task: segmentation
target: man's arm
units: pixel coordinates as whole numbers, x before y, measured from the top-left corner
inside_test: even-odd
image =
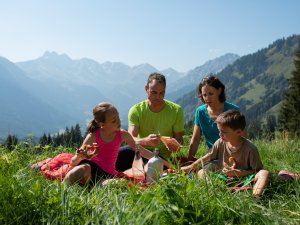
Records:
[[[183,136],[184,132],[175,132],[177,133],[173,133],[173,137],[178,141],[178,144],[179,142],[182,146],[183,142]]]
[[[156,134],[149,134],[147,137],[143,138],[137,138],[139,131],[139,127],[135,125],[130,125],[128,128],[128,132],[132,135],[136,143],[137,144],[138,144],[145,147],[148,146],[155,146],[159,145],[160,141],[160,136]]]

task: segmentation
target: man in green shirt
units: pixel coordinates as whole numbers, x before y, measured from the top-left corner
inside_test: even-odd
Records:
[[[130,110],[128,116],[128,131],[135,139],[136,143],[144,147],[149,150],[153,150],[154,148],[158,148],[160,153],[159,155],[164,159],[164,165],[168,167],[168,160],[170,156],[170,152],[166,148],[160,141],[160,136],[167,136],[175,138],[181,144],[183,140],[184,128],[184,117],[182,108],[179,105],[165,99],[164,99],[166,88],[166,81],[165,76],[159,73],[151,73],[148,78],[147,84],[145,85],[145,89],[148,99],[134,105]],[[134,151],[127,146],[120,149],[116,166],[118,171],[123,171],[131,167],[134,156]],[[148,159],[152,157],[152,153],[142,148],[141,153],[144,159]]]

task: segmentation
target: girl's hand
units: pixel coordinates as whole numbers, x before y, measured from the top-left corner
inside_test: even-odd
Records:
[[[82,148],[76,150],[76,155],[78,158],[85,159],[87,158],[87,153],[85,149],[80,149]]]
[[[90,147],[90,151],[88,151],[88,158],[92,158],[98,155],[99,151],[99,147],[97,143],[93,143],[91,149]]]
[[[94,157],[98,154],[99,150],[98,144],[97,143],[93,143],[93,146],[89,145],[84,145],[84,147],[77,150],[76,151],[76,155],[79,157],[83,159],[90,159]]]

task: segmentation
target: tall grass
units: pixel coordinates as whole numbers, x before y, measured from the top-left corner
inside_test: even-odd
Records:
[[[273,173],[272,178],[263,198],[259,201],[253,198],[250,191],[233,193],[226,190],[226,186],[222,181],[212,178],[206,181],[179,174],[171,175],[155,185],[144,190],[140,190],[138,186],[130,188],[126,182],[121,182],[102,187],[98,185],[92,188],[75,185],[67,188],[63,187],[60,182],[47,180],[40,174],[30,169],[31,164],[37,161],[54,156],[62,152],[72,152],[72,149],[58,148],[54,149],[48,148],[37,151],[34,146],[19,144],[12,152],[0,146],[0,224],[300,224],[300,191],[299,182],[283,182],[275,177],[280,169],[287,169],[300,172],[300,140],[284,137],[278,137],[274,140],[254,140],[255,144],[258,146],[264,166]],[[206,150],[203,144],[199,149],[198,156],[202,155]],[[186,154],[187,149],[183,148],[181,154]]]

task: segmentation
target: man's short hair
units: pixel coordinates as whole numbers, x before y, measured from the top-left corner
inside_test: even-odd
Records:
[[[166,80],[164,75],[160,73],[156,72],[152,73],[151,73],[148,78],[147,85],[147,86],[153,81],[151,80],[156,80],[160,83],[164,84],[165,88],[166,86]]]
[[[224,112],[217,117],[216,122],[219,125],[228,127],[234,130],[240,129],[244,130],[246,126],[246,122],[245,117],[240,111],[236,110],[229,110],[225,112]]]

